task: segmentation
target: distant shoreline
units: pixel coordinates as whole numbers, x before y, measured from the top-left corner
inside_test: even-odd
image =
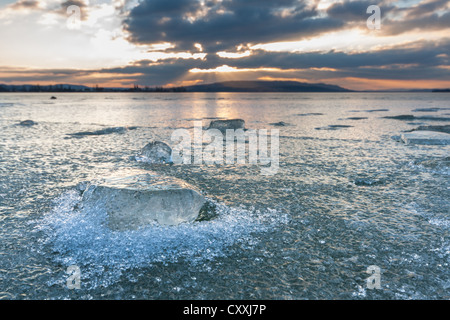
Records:
[[[98,86],[92,87],[81,85],[66,84],[44,85],[12,85],[0,84],[0,93],[67,93],[96,93],[100,92],[117,93],[197,93],[201,92],[222,93],[396,93],[418,93],[423,92],[446,93],[450,92],[450,88],[438,89],[404,89],[382,90],[350,90],[336,85],[332,85],[321,83],[307,83],[292,81],[227,81],[208,84],[202,84],[190,86],[168,87],[142,87],[135,85],[130,88],[103,88]]]
[[[48,93],[52,94],[65,93],[90,93],[94,94],[101,93],[146,93],[150,94],[155,93],[235,93],[257,93],[261,94],[270,93],[312,93],[321,94],[334,93],[338,94],[361,93],[450,93],[450,90],[437,90],[433,89],[413,90],[383,90],[377,91],[373,90],[369,91],[366,90],[362,91],[353,90],[344,92],[322,91],[321,92],[303,91],[266,91],[262,92],[254,91],[174,91],[170,90],[158,91],[150,91],[141,90],[143,91],[122,90],[106,89],[102,91],[59,91],[18,91],[20,90],[12,91],[1,91],[0,89],[0,94],[7,93]]]

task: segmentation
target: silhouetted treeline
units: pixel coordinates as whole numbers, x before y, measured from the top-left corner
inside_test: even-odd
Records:
[[[39,85],[8,85],[0,84],[0,92],[74,92],[87,91],[91,91],[90,88],[84,86],[66,85],[60,85],[62,84],[54,85],[47,85],[43,86]]]
[[[0,84],[0,92],[185,92],[187,91],[185,87],[166,87],[168,88],[160,87],[147,87],[142,88],[134,84],[132,88],[104,88],[97,85],[95,87],[91,87],[79,85],[68,85],[64,84],[48,85],[10,85]]]
[[[450,92],[450,88],[446,89],[435,89],[431,91],[433,92]]]

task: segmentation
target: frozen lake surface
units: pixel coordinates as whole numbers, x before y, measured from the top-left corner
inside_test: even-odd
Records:
[[[450,93],[282,93],[174,93],[62,93],[50,101],[50,94],[2,93],[0,99],[0,299],[450,299],[450,222],[449,145],[406,145],[390,137],[423,125],[446,125],[450,119]],[[81,199],[75,185],[128,168],[149,170],[165,176],[181,179],[203,191],[208,200],[217,206],[215,217],[176,226],[150,225],[137,230],[113,231],[104,226],[105,212],[76,210]],[[171,143],[170,138],[175,129],[192,129],[194,121],[202,121],[205,127],[214,119],[243,119],[247,129],[279,129],[280,162],[277,174],[264,177],[258,165],[242,164],[207,165],[150,165],[137,161],[135,155],[148,143],[155,140]],[[381,289],[366,288],[367,268],[374,265],[381,269]],[[79,266],[81,289],[71,290],[67,286],[67,267]],[[36,122],[18,125],[24,119]]]

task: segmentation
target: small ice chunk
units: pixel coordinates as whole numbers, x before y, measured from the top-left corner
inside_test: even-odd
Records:
[[[23,120],[25,121],[21,121],[19,124],[19,125],[28,127],[30,126],[37,125],[37,123],[35,121],[31,120]]]
[[[154,141],[149,143],[143,147],[140,153],[140,158],[143,162],[152,163],[172,163],[172,150],[170,146],[163,142],[158,141]]]

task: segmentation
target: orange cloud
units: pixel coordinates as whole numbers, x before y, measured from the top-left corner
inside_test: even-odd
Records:
[[[407,89],[425,89],[446,88],[450,88],[450,80],[402,80],[380,79],[373,79],[350,77],[344,77],[346,78],[325,79],[327,83],[339,85],[345,87],[349,89],[358,90],[384,90]]]

